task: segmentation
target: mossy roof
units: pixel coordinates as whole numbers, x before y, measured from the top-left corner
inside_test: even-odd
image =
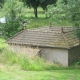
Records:
[[[36,29],[23,30],[7,40],[6,42],[9,44],[14,44],[25,45],[28,46],[26,45],[30,46],[34,46],[47,47],[62,48],[70,49],[71,48],[79,45],[79,40],[74,34],[73,27],[60,27],[46,26],[47,27],[35,28]]]

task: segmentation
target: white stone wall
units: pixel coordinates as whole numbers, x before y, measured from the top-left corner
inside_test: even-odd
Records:
[[[36,56],[40,50],[39,48],[35,47],[34,48],[25,46],[19,45],[10,45],[9,43],[9,49],[19,54],[22,54],[31,58],[32,57]]]
[[[48,60],[55,63],[59,63],[64,66],[68,66],[68,50],[67,49],[63,49],[49,48],[44,48],[40,51],[40,55],[47,59]]]

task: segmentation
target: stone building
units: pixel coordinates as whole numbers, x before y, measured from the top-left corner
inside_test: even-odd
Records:
[[[12,50],[27,54],[28,56],[32,57],[36,55],[37,55],[38,52],[40,56],[43,57],[52,62],[56,62],[55,63],[57,62],[64,66],[68,66],[72,64],[72,63],[78,59],[79,59],[80,55],[80,46],[79,42],[80,42],[78,38],[74,35],[73,27],[46,27],[48,26],[45,27],[32,29],[26,30],[28,29],[23,30],[14,36],[10,38],[6,41],[9,45],[11,49],[14,49]]]

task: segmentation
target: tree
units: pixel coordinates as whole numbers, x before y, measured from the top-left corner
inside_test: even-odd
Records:
[[[33,7],[34,11],[35,17],[38,17],[37,12],[37,7],[38,7],[40,3],[39,4],[39,0],[23,0],[24,3],[29,7]]]
[[[21,0],[25,2],[23,3],[27,3],[25,4],[29,6],[27,7],[32,7],[34,9],[34,13],[36,18],[38,17],[37,10],[37,9],[40,5],[43,9],[46,9],[47,5],[52,4],[53,4],[58,0]]]
[[[0,0],[0,8],[2,8],[3,4],[4,4],[5,0]]]
[[[80,38],[80,31],[77,29],[80,28],[80,0],[66,0],[67,2],[65,5],[64,0],[58,0],[59,2],[59,3],[56,7],[52,5],[53,6],[49,6],[48,11],[48,16],[50,16],[54,19],[52,20],[60,21],[65,20],[65,19],[72,23],[74,27],[74,31],[76,35],[76,36]],[[62,1],[63,1],[63,2],[62,3]]]
[[[6,1],[4,0],[0,0],[0,3],[4,3]]]
[[[7,0],[7,3],[6,1],[7,6],[5,8],[5,15],[6,21],[5,26],[1,28],[2,34],[5,36],[10,37],[17,33],[18,32],[22,29],[22,23],[21,25],[23,18],[23,16],[22,11],[23,13],[22,8],[22,3],[18,2],[16,1],[18,0]]]
[[[48,5],[51,5],[56,3],[58,1],[56,0],[43,0],[40,5],[41,5],[41,6],[43,9],[44,11],[46,9]]]

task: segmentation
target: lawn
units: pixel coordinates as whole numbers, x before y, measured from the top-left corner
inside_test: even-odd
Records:
[[[30,8],[26,8],[24,9],[26,13],[25,16],[26,19],[28,19],[29,23],[27,27],[30,28],[36,28],[45,26],[49,26],[50,24],[50,23],[54,26],[72,26],[72,24],[66,20],[62,21],[58,22],[60,21],[55,21],[48,17],[47,18],[44,10],[41,10],[43,9],[39,7],[38,10],[38,18],[36,18],[34,17],[34,13],[33,8],[28,9]]]
[[[65,20],[59,23],[54,21],[52,21],[52,23],[50,18],[28,18],[29,22],[30,22],[27,27],[30,28],[35,28],[47,26],[50,26],[50,21],[52,25],[55,26],[72,26],[72,24]]]
[[[8,69],[7,71],[5,70],[6,71],[2,70],[4,71],[0,70],[0,80],[80,80],[80,70],[74,69],[76,70],[59,70],[45,71],[29,71],[17,70],[13,69],[15,70],[10,70]]]
[[[25,17],[29,17],[27,18],[31,17],[34,17],[34,9],[32,8],[24,8],[25,13]],[[41,8],[39,6],[38,11],[38,17],[41,18],[45,18],[46,16],[45,11]]]
[[[0,49],[1,49],[8,46],[7,45],[6,43],[5,45],[5,39],[1,38],[0,39]]]

